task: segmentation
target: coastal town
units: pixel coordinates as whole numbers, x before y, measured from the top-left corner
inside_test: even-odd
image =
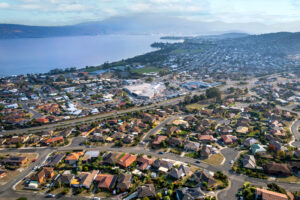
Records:
[[[207,40],[196,38],[187,38],[184,43],[164,44],[152,44],[162,49],[147,54],[123,61],[112,63],[106,63],[99,67],[73,68],[62,70],[55,69],[46,74],[31,74],[0,78],[0,148],[0,198],[9,199],[27,198],[32,199],[54,198],[73,199],[144,199],[175,199],[179,200],[190,199],[220,200],[231,199],[249,200],[256,199],[268,200],[273,199],[287,200],[300,199],[300,123],[299,118],[300,86],[298,60],[267,56],[263,53],[253,55],[240,49],[233,50],[227,45],[230,41]],[[167,52],[167,56],[155,56],[159,51]],[[269,67],[257,70],[252,66],[265,66]],[[245,58],[244,62],[237,62],[241,57]],[[253,47],[249,45],[249,51],[253,51]],[[244,46],[242,42],[234,45]]]

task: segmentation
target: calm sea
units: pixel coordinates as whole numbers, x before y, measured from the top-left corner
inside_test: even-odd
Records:
[[[128,58],[143,54],[155,50],[149,46],[154,42],[160,41],[160,36],[156,35],[102,35],[98,36],[86,36],[68,37],[48,38],[26,39],[18,39],[0,40],[0,76],[5,76],[32,73],[43,73],[55,68],[79,67],[92,66]]]

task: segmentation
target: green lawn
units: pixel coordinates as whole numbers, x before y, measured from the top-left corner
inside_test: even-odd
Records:
[[[223,163],[224,157],[221,153],[217,153],[219,154],[214,154],[209,157],[208,159],[202,160],[204,162],[211,165],[221,165],[222,161]]]
[[[296,182],[300,182],[300,178],[299,178],[295,176],[288,176],[290,177],[281,178],[277,178],[277,181],[282,182],[289,182],[287,183]]]
[[[192,112],[194,110],[198,110],[198,111],[205,107],[204,105],[200,105],[200,104],[195,103],[193,104],[186,105],[186,109],[190,112]]]
[[[156,72],[157,73],[163,70],[163,68],[151,67],[142,67],[144,68],[135,69],[131,69],[131,72],[134,73],[140,73],[138,74],[149,73],[154,72],[154,73]]]

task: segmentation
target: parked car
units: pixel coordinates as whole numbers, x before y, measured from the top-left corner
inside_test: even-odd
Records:
[[[55,195],[50,193],[45,197],[50,198],[55,198]]]

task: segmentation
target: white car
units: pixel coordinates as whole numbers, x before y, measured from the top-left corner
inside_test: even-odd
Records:
[[[233,164],[235,162],[232,160],[231,159],[230,164]]]
[[[51,198],[55,198],[55,195],[50,193],[51,194],[49,194],[45,197]]]

